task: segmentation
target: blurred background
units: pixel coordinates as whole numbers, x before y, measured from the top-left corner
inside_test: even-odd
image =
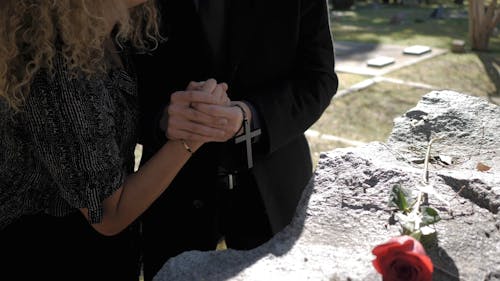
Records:
[[[470,95],[483,97],[493,103],[500,104],[500,77],[499,73],[500,57],[500,38],[498,28],[499,17],[496,1],[462,0],[386,0],[382,1],[358,0],[328,0],[332,32],[336,51],[336,65],[340,83],[338,92],[324,114],[310,129],[306,134],[310,143],[313,158],[315,165],[321,152],[341,147],[361,145],[371,141],[385,141],[391,132],[394,119],[416,105],[423,95],[433,90],[452,90]],[[394,58],[395,62],[383,67],[367,67],[367,59],[380,56]],[[427,47],[431,50],[422,55],[405,55],[401,52],[404,48],[415,45]]]

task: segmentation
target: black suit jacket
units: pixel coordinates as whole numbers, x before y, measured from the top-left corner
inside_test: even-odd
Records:
[[[334,52],[328,17],[326,0],[231,0],[229,5],[227,31],[226,61],[219,65],[215,64],[210,49],[210,38],[206,38],[191,0],[160,0],[163,18],[163,32],[168,38],[151,56],[141,56],[137,61],[139,77],[139,88],[143,110],[143,132],[144,159],[148,159],[161,144],[158,140],[158,113],[168,103],[170,94],[178,90],[184,90],[191,80],[199,81],[214,77],[229,84],[229,97],[233,100],[244,100],[250,102],[257,112],[263,133],[258,143],[254,145],[254,166],[252,170],[269,216],[273,231],[277,232],[290,222],[303,190],[312,175],[312,166],[309,148],[304,133],[323,113],[337,90],[338,80],[334,70]],[[199,149],[171,185],[193,184],[193,177],[198,178],[200,183],[207,183],[201,179],[210,177],[221,153],[230,153],[226,146],[210,142]]]

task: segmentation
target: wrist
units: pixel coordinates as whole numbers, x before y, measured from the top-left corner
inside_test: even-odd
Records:
[[[242,118],[241,124],[234,134],[233,133],[233,137],[235,137],[240,135],[244,133],[245,127],[245,123],[249,124],[248,123],[247,111],[245,110],[244,106],[241,105],[241,103],[233,103],[232,107],[233,106],[239,108],[240,112],[241,112]]]
[[[203,143],[194,141],[184,140],[180,139],[182,140],[177,140],[174,142],[178,142],[183,149],[183,150],[192,155],[193,154],[201,147]]]
[[[252,117],[252,111],[248,105],[247,103],[240,101],[234,101],[236,102],[232,102],[233,107],[234,106],[238,106],[243,112],[242,114],[245,116],[249,123],[251,123]]]

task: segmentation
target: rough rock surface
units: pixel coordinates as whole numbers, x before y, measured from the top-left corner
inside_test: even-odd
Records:
[[[392,186],[397,183],[409,188],[419,186],[424,177],[423,161],[430,140],[437,137],[443,137],[432,144],[428,180],[438,194],[429,196],[430,205],[437,208],[443,219],[435,225],[438,233],[438,243],[427,250],[435,266],[433,281],[462,280],[466,281],[487,280],[500,280],[500,108],[482,99],[448,91],[437,91],[426,94],[415,108],[395,120],[394,130],[386,143],[373,142],[361,147],[337,149],[322,154],[314,176],[305,191],[295,217],[290,225],[264,245],[249,251],[237,251],[233,250],[201,252],[197,251],[186,252],[168,261],[157,275],[154,281],[171,280],[181,281],[208,280],[258,281],[263,280],[323,280],[328,281],[343,280],[382,280],[371,264],[373,247],[399,234],[397,226],[388,223],[391,213],[387,206],[389,192]],[[476,169],[479,163],[485,165],[483,171]]]

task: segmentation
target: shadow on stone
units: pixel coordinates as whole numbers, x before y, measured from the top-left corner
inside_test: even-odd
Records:
[[[239,275],[243,270],[250,267],[257,261],[267,256],[278,258],[288,253],[294,246],[296,242],[303,232],[305,220],[307,216],[307,208],[313,189],[311,188],[306,188],[303,193],[299,202],[296,213],[291,223],[269,241],[255,249],[244,251],[229,249],[222,251],[212,251],[208,252],[194,251],[186,252],[176,257],[169,260],[155,277],[153,281],[166,280],[186,281],[199,280],[205,280],[216,281],[229,280],[234,277]],[[307,186],[311,186],[315,179],[314,175]],[[231,259],[226,259],[229,254]],[[218,268],[222,270],[215,270]]]
[[[447,254],[446,250],[438,246],[426,249],[428,255],[431,259],[433,263],[434,267],[433,280],[440,281],[460,281],[460,276],[459,271],[453,259]]]

